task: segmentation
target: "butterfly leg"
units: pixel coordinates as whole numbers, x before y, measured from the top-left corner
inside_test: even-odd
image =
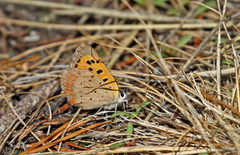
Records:
[[[126,99],[122,101],[123,105],[123,109],[125,112],[128,108],[128,99],[127,101]]]

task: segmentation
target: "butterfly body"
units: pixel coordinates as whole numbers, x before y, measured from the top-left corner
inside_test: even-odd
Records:
[[[116,104],[120,98],[122,102],[124,96],[126,95],[122,95],[119,91],[118,85],[112,75],[102,61],[94,49],[90,46],[86,44],[81,44],[76,50],[74,54],[69,68],[64,72],[61,80],[61,84],[63,92],[66,93],[67,98],[71,105],[75,105],[79,106],[83,109],[94,109],[99,108],[103,106],[112,106],[112,104]]]

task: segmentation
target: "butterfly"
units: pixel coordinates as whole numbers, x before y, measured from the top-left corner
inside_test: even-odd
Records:
[[[120,92],[118,85],[114,78],[110,72],[104,64],[95,50],[90,46],[88,44],[82,43],[76,50],[72,58],[69,68],[63,74],[61,80],[61,85],[63,93],[65,93],[68,101],[71,105],[75,105],[87,110],[99,108],[103,106],[108,109],[113,109],[118,104],[125,101],[126,95],[124,92]]]

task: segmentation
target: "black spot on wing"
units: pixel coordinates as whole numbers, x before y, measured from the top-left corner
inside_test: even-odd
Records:
[[[108,78],[106,77],[102,80],[105,82],[109,81],[108,80]]]
[[[90,66],[88,69],[89,71],[93,71],[93,70]]]
[[[98,69],[96,72],[98,73],[96,74],[102,74],[103,72],[103,70],[102,69]]]
[[[93,65],[95,62],[95,60],[92,59],[91,62]]]
[[[90,65],[91,65],[91,61],[87,60],[86,59],[86,63]]]

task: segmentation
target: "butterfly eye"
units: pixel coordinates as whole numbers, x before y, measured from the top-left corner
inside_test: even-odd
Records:
[[[91,65],[91,63],[88,59],[86,62],[87,64]]]
[[[96,62],[94,60],[90,60],[92,61],[90,62],[94,64]]]
[[[99,69],[98,71],[97,69],[97,74],[99,74],[103,73],[103,70]]]
[[[93,71],[93,70],[90,66],[88,69],[89,71]]]

